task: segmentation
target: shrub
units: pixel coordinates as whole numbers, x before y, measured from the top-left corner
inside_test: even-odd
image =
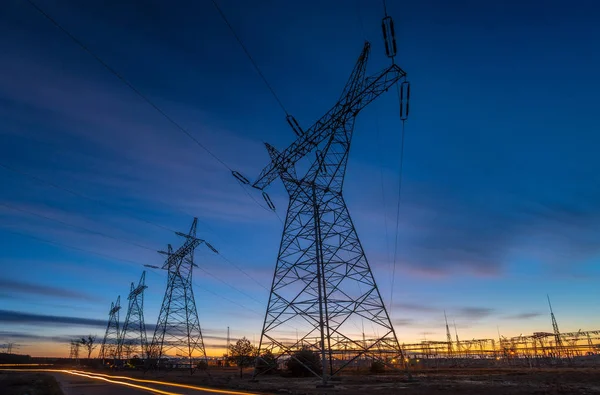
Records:
[[[385,371],[385,365],[382,361],[378,360],[375,360],[371,363],[370,372],[375,374],[382,373]]]
[[[294,377],[301,377],[312,376],[313,372],[320,375],[322,371],[321,361],[318,353],[314,352],[309,349],[303,349],[291,355],[291,357],[286,364],[288,372]]]

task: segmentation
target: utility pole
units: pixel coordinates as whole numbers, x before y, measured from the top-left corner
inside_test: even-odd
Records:
[[[120,303],[120,297],[119,295],[115,303],[111,302],[111,307],[109,311],[109,317],[106,331],[101,346],[99,357],[104,365],[106,359],[112,358],[114,363],[118,357],[118,348],[120,332],[119,331],[119,312],[121,308]]]
[[[194,262],[194,250],[203,243],[214,252],[218,252],[209,243],[196,237],[197,218],[194,219],[188,234],[177,232],[175,233],[185,239],[183,245],[175,251],[169,243],[167,252],[159,251],[167,257],[162,269],[169,271],[166,289],[150,349],[151,358],[159,364],[162,357],[168,355],[178,355],[188,360],[191,374],[193,373],[198,361],[203,361],[207,363],[207,359],[192,286]]]
[[[137,355],[142,359],[147,358],[147,353],[148,349],[147,342],[147,337],[143,311],[144,309],[144,291],[147,287],[145,284],[145,271],[143,271],[141,277],[137,286],[132,282],[130,286],[130,292],[128,298],[128,306],[126,318],[123,327],[119,343],[118,356],[122,359],[124,348],[127,360],[133,355]]]
[[[229,357],[230,341],[230,328],[228,325],[227,330],[227,340],[226,351],[226,355],[227,359]]]
[[[292,116],[288,116],[288,122],[298,137],[289,147],[280,152],[271,145],[265,144],[272,161],[262,171],[252,186],[263,191],[263,197],[270,208],[274,210],[274,205],[264,189],[278,177],[282,180],[290,199],[259,345],[259,355],[268,350],[278,357],[294,355],[301,344],[308,343],[321,360],[322,372],[313,374],[321,379],[322,385],[327,385],[331,377],[364,355],[391,366],[389,360],[404,358],[393,327],[344,199],[342,191],[356,115],[370,103],[397,83],[405,80],[406,74],[396,63],[371,76],[366,77],[366,67],[370,51],[370,44],[366,42],[338,102],[310,128],[304,131]],[[363,342],[354,335],[364,320],[374,329],[368,342]],[[292,345],[284,342],[285,334],[295,330],[300,332],[299,339]],[[349,346],[356,351],[351,358],[344,359],[342,351]],[[248,180],[236,171],[232,173],[239,181],[250,184]],[[386,350],[389,354],[383,357],[375,350]],[[254,376],[261,374],[256,369]]]

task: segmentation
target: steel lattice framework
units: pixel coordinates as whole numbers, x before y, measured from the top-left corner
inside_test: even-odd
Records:
[[[147,337],[143,311],[144,307],[144,291],[147,287],[145,284],[145,270],[142,274],[137,287],[132,282],[130,288],[128,308],[126,318],[124,322],[119,343],[118,354],[119,358],[124,358],[128,359],[135,355],[142,359],[147,358]]]
[[[366,67],[371,45],[367,41],[338,102],[308,130],[303,131],[292,117],[291,126],[299,136],[288,148],[281,152],[266,144],[272,161],[262,172],[252,186],[262,190],[279,176],[282,180],[290,199],[259,346],[260,355],[268,351],[283,359],[306,347],[320,354],[323,372],[312,372],[324,382],[358,358],[382,359],[387,363],[402,355],[397,338],[343,197],[342,190],[355,120],[359,112],[380,95],[398,82],[405,79],[406,73],[395,64],[372,76],[366,77]],[[301,160],[314,151],[315,155],[307,165],[308,170],[302,175],[298,175]],[[345,357],[343,351],[349,347],[355,350],[351,357]],[[364,342],[365,330],[374,341]],[[380,349],[389,350],[385,357],[381,357]],[[270,199],[265,195],[268,204]]]
[[[206,355],[192,287],[192,276],[194,264],[194,252],[197,247],[204,243],[208,245],[204,240],[196,238],[197,218],[194,218],[192,225],[188,234],[177,232],[177,235],[184,237],[185,241],[183,245],[175,251],[168,244],[168,252],[158,251],[168,256],[162,268],[168,271],[167,285],[161,309],[150,349],[151,358],[160,360],[164,356],[185,358],[192,372],[200,359],[206,361]]]
[[[108,359],[116,360],[118,357],[118,346],[120,333],[119,330],[119,312],[121,308],[120,303],[120,297],[119,295],[115,303],[111,302],[111,308],[109,312],[109,318],[106,331],[102,343],[99,355],[99,357],[103,362]]]

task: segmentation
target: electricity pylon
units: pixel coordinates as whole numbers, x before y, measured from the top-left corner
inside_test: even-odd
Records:
[[[342,190],[355,120],[361,110],[399,81],[405,80],[406,73],[395,64],[372,76],[366,77],[366,66],[371,46],[367,41],[338,102],[308,130],[303,131],[296,120],[288,115],[288,122],[299,137],[288,148],[281,152],[266,144],[272,161],[261,173],[252,186],[262,190],[279,176],[282,180],[290,199],[259,346],[260,354],[269,351],[278,356],[291,355],[303,348],[308,348],[319,354],[323,371],[310,370],[327,385],[328,379],[359,358],[376,359],[388,364],[403,356],[393,327],[343,197]],[[311,152],[315,154],[305,168],[305,174],[297,174],[302,166],[301,160]],[[370,332],[366,342],[362,340],[361,329],[363,325]],[[407,94],[407,82],[399,88],[402,94]],[[298,331],[298,340],[291,340],[289,334]],[[274,205],[263,190],[263,196],[270,206]],[[244,182],[244,177],[234,171],[234,176]],[[255,368],[255,375],[260,374]]]
[[[77,340],[72,340],[70,343],[70,350],[69,359],[74,361],[77,365],[79,362],[79,351],[81,343]]]
[[[102,361],[104,363],[106,359],[111,359],[116,360],[118,356],[119,329],[119,312],[121,308],[120,303],[120,297],[119,295],[115,303],[111,302],[111,308],[109,312],[109,318],[106,331],[104,336],[99,355],[99,357]]]
[[[166,356],[187,358],[192,374],[198,361],[207,361],[198,315],[192,288],[192,279],[193,267],[197,266],[194,262],[194,250],[203,243],[214,252],[217,252],[209,243],[196,237],[197,218],[194,218],[192,225],[188,234],[177,232],[176,234],[185,238],[184,244],[174,252],[172,246],[168,244],[168,252],[158,251],[168,257],[161,268],[168,271],[167,285],[161,309],[150,349],[151,358],[156,360],[160,365],[160,359]]]
[[[548,295],[547,294],[547,298],[551,315],[551,318],[555,340],[555,346],[558,358],[562,357],[564,353],[564,349],[561,336],[555,316],[553,312],[552,306]]]
[[[444,310],[445,325],[446,329],[447,345],[447,352],[448,357],[451,357],[453,353],[452,339],[448,324],[446,313]]]
[[[133,355],[137,355],[142,359],[147,358],[147,338],[143,312],[144,304],[144,291],[147,287],[145,284],[145,270],[142,275],[136,288],[132,282],[130,288],[128,308],[126,318],[124,322],[119,343],[118,354],[119,358],[124,358],[129,359]]]

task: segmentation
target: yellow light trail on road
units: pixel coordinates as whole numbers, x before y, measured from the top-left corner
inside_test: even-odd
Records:
[[[183,394],[165,391],[164,391],[149,387],[135,384],[121,381],[112,380],[102,377],[95,375],[73,371],[64,370],[59,372],[61,372],[69,374],[78,376],[85,377],[92,379],[100,380],[115,384],[120,385],[126,386],[151,392],[156,394],[167,395],[181,395]]]
[[[258,395],[260,394],[246,392],[226,390],[221,390],[212,388],[195,386],[191,385],[168,382],[153,380],[137,379],[125,376],[117,376],[109,375],[98,373],[94,373],[82,371],[71,371],[74,372],[78,372],[117,379],[121,379],[151,384],[155,384],[176,387],[196,390],[215,393],[231,395]]]

